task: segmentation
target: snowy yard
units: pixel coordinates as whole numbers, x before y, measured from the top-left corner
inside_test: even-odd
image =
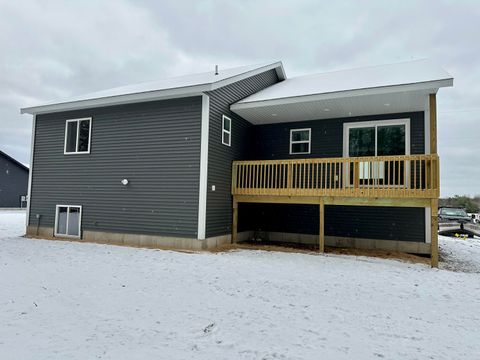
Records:
[[[256,251],[190,254],[186,253],[67,242],[23,239],[25,213],[0,211],[0,359],[13,359],[261,359],[480,359],[480,240],[455,240],[440,238],[442,261],[440,271],[424,265],[373,258],[336,255],[317,255]]]

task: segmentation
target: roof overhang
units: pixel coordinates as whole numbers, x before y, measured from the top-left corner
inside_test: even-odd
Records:
[[[453,78],[417,83],[358,89],[325,93],[263,100],[259,101],[242,101],[231,105],[230,109],[253,124],[263,124],[333,118],[417,111],[423,111],[425,107],[425,96],[431,93],[436,93],[440,87],[453,86]]]
[[[207,87],[205,86],[195,86],[195,87],[172,89],[142,93],[138,93],[98,98],[60,103],[50,104],[24,108],[20,110],[21,114],[28,114],[37,115],[42,114],[85,109],[90,108],[94,108],[135,103],[186,97],[200,96]]]
[[[33,115],[58,112],[117,105],[152,101],[186,97],[199,96],[206,92],[215,90],[222,87],[258,74],[274,69],[279,79],[283,81],[286,77],[282,62],[276,62],[265,66],[262,66],[250,71],[215,82],[182,87],[140,92],[129,93],[110,96],[95,97],[77,100],[58,102],[36,106],[22,108],[19,112]]]

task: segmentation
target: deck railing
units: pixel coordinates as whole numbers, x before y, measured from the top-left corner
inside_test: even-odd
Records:
[[[435,155],[418,155],[336,158],[317,158],[286,160],[233,161],[232,174],[232,195],[314,196],[380,197],[400,197],[437,198],[439,194],[439,156]]]

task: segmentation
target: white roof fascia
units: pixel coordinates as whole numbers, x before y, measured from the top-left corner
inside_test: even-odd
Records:
[[[211,91],[238,81],[240,81],[249,77],[257,75],[263,72],[271,70],[276,68],[276,73],[280,80],[286,80],[286,75],[283,66],[282,62],[277,62],[275,63],[252,70],[245,73],[234,76],[217,82],[213,82],[210,90]]]
[[[74,110],[99,107],[134,103],[186,97],[201,96],[207,87],[206,85],[192,87],[172,89],[149,92],[122,95],[84,100],[54,104],[23,108],[20,110],[21,114],[40,114]]]
[[[453,78],[409,84],[391,85],[387,86],[339,91],[326,93],[303,95],[288,97],[248,102],[244,100],[233,104],[229,107],[232,111],[244,109],[258,108],[259,107],[280,105],[326,100],[330,99],[343,98],[367,95],[383,94],[400,92],[424,90],[431,90],[436,93],[439,87],[444,87],[453,86]]]
[[[284,80],[286,77],[282,62],[277,62],[237,75],[215,82],[190,86],[152,91],[134,93],[80,100],[49,104],[23,108],[20,110],[21,114],[39,114],[75,110],[98,107],[143,102],[194,96],[200,96],[205,92],[214,90],[269,70],[275,69],[280,80]]]

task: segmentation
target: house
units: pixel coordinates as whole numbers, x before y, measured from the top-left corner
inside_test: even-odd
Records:
[[[4,152],[0,150],[0,208],[20,208],[25,207],[26,203],[27,190],[28,186],[29,170],[27,167]]]
[[[71,238],[97,242],[184,249],[209,249],[221,244],[246,240],[256,233],[269,240],[288,240],[315,243],[322,252],[325,245],[386,249],[431,255],[433,267],[437,262],[437,214],[439,190],[439,161],[437,150],[436,94],[439,88],[453,85],[453,77],[428,59],[388,65],[288,78],[281,62],[219,70],[112,89],[70,99],[21,109],[22,113],[33,114],[32,172],[29,185],[28,236]]]

